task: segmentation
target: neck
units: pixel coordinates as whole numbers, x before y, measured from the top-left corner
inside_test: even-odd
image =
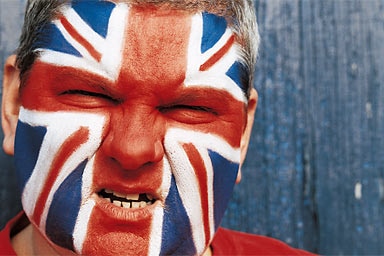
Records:
[[[31,224],[24,229],[13,237],[11,241],[13,247],[17,255],[70,255],[74,253],[64,249],[52,246],[41,234],[38,229]]]
[[[209,246],[205,252],[204,252],[202,256],[212,256],[212,251],[210,247]]]

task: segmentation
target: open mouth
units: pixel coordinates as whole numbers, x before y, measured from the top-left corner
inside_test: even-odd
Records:
[[[144,193],[138,194],[123,194],[115,192],[110,190],[104,189],[103,189],[97,194],[101,197],[107,200],[108,200],[115,205],[120,207],[127,208],[135,209],[138,208],[142,208],[153,204],[156,200],[157,199],[154,199],[152,195]]]

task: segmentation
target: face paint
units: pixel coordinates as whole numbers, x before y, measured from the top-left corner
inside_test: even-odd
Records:
[[[240,159],[240,141],[244,123],[244,95],[241,81],[245,74],[240,63],[238,46],[224,19],[208,13],[188,14],[183,12],[140,9],[102,1],[77,1],[62,9],[62,15],[48,25],[36,44],[40,56],[33,66],[26,84],[22,91],[22,106],[16,137],[15,156],[22,194],[23,207],[32,222],[51,243],[82,254],[114,255],[119,254],[200,254],[204,252],[219,225],[234,186]]]

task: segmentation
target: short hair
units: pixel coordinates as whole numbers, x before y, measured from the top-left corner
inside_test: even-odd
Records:
[[[126,2],[133,6],[136,5],[164,6],[180,10],[185,10],[193,12],[206,11],[225,18],[229,25],[236,35],[236,39],[241,47],[241,54],[242,60],[247,76],[244,86],[244,93],[248,96],[253,84],[254,74],[259,45],[259,36],[254,6],[252,0],[118,0],[118,2]],[[16,51],[17,58],[16,64],[20,71],[20,80],[23,85],[28,76],[28,72],[31,68],[39,53],[35,48],[35,43],[44,27],[53,20],[60,10],[60,7],[71,2],[71,0],[28,0],[25,13],[24,22],[20,39],[19,45]]]

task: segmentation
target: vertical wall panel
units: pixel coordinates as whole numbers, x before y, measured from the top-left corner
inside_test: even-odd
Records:
[[[365,254],[383,254],[383,199],[383,146],[383,109],[383,56],[384,16],[383,1],[366,1],[332,0],[320,1],[261,0],[256,2],[262,42],[255,87],[259,90],[259,107],[249,157],[244,167],[244,181],[237,190],[225,223],[232,227],[239,227],[244,230],[273,236],[300,247],[326,254],[360,255]],[[294,179],[288,170],[292,170],[298,178]],[[249,207],[249,201],[253,201],[256,205]]]
[[[302,70],[301,16],[300,1],[256,1],[256,6],[262,39],[259,61],[257,68],[255,85],[259,93],[259,102],[252,141],[246,164],[243,169],[243,181],[239,186],[234,196],[239,205],[233,205],[227,216],[229,220],[238,218],[246,222],[242,230],[276,237],[294,246],[315,250],[317,237],[314,233],[316,224],[313,202],[313,188],[312,170],[308,168],[305,152],[308,133],[305,120],[306,113]],[[237,216],[239,207],[243,215]],[[255,206],[251,208],[248,202],[252,202]]]

